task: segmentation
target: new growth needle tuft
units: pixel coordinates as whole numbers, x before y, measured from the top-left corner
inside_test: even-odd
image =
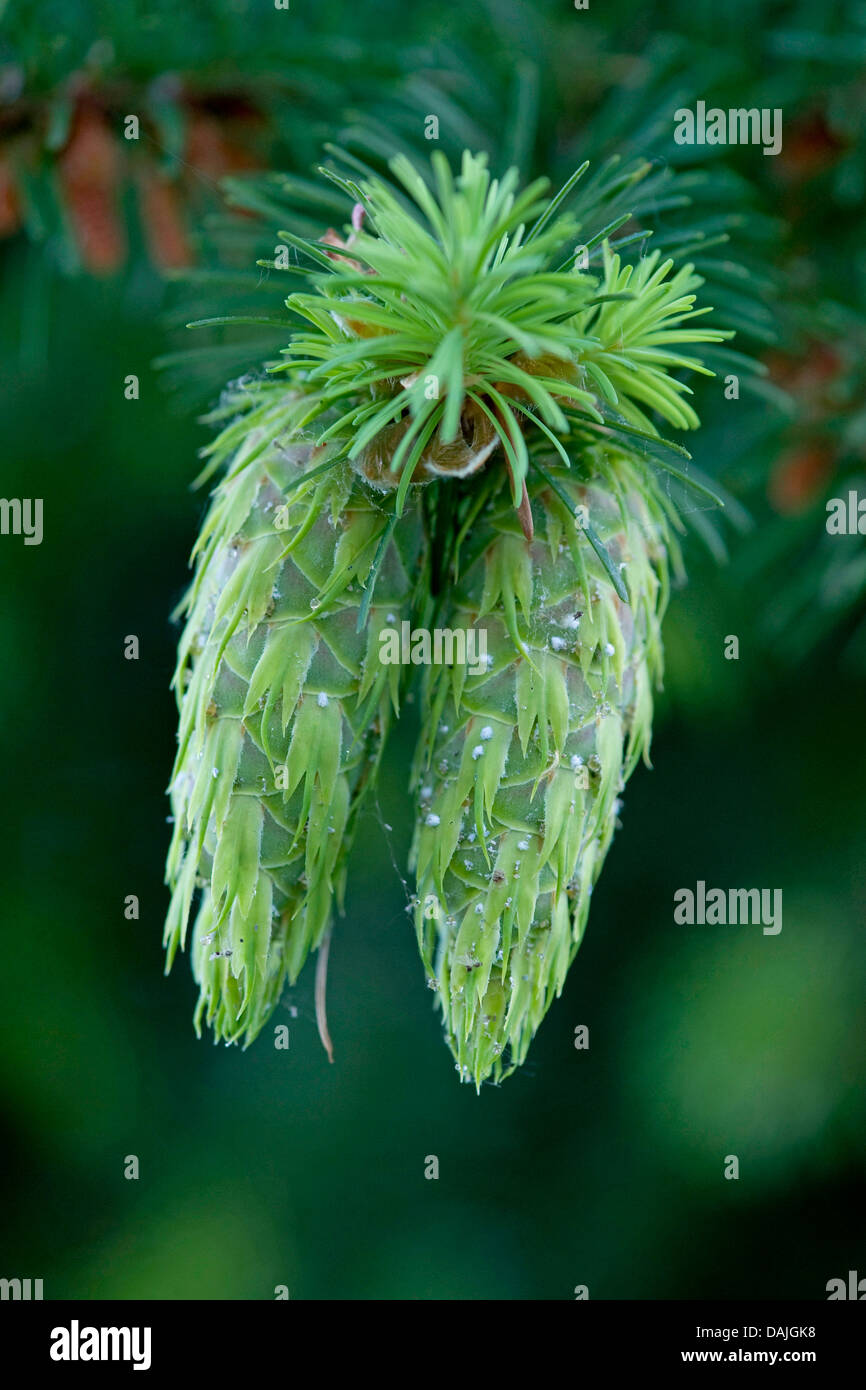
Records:
[[[166,929],[168,964],[188,940],[199,996],[195,1019],[224,1041],[251,1043],[312,951],[326,961],[332,918],[343,907],[353,828],[376,774],[414,668],[382,662],[382,634],[394,624],[475,633],[487,658],[481,671],[458,662],[428,666],[421,687],[422,727],[412,774],[416,930],[421,956],[462,1081],[498,1081],[519,1066],[580,945],[595,884],[612,841],[623,786],[650,745],[653,693],[662,676],[662,624],[672,572],[679,572],[683,496],[700,509],[716,503],[681,447],[662,434],[698,428],[687,377],[708,371],[694,350],[732,335],[706,326],[697,273],[653,251],[627,226],[619,246],[600,235],[585,246],[568,206],[585,165],[551,198],[543,180],[521,189],[514,169],[494,180],[483,157],[466,153],[456,176],[442,154],[423,171],[401,156],[391,163],[391,181],[374,173],[323,171],[346,199],[346,227],[311,239],[282,231],[280,265],[299,285],[286,299],[291,330],[281,358],[228,390],[212,419],[220,425],[203,476],[219,476],[196,550],[175,682],[180,714],[179,750],[170,786],[175,830],[167,867],[172,899]],[[320,1028],[328,1048],[322,969],[316,986]]]

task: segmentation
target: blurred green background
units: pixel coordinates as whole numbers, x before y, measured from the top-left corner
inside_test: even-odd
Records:
[[[330,951],[329,1017],[337,1061],[330,1067],[316,1035],[309,969],[275,1015],[291,1032],[288,1051],[275,1050],[269,1028],[247,1054],[196,1041],[190,1022],[195,993],[185,957],[162,978],[163,862],[169,836],[165,790],[174,750],[172,611],[206,499],[188,490],[206,431],[170,399],[152,361],[165,351],[164,291],[156,271],[137,255],[111,277],[61,274],[44,245],[19,234],[0,246],[0,395],[4,496],[44,498],[44,543],[0,537],[4,811],[2,1057],[5,1216],[0,1274],[44,1279],[46,1298],[269,1299],[280,1284],[302,1299],[569,1299],[582,1283],[592,1298],[824,1298],[827,1280],[864,1267],[864,906],[866,902],[864,675],[833,631],[792,660],[767,640],[777,583],[743,567],[740,540],[722,569],[689,545],[690,584],[675,595],[667,625],[668,672],[657,720],[652,770],[634,774],[577,962],[520,1072],[498,1089],[460,1087],[419,965],[403,879],[410,832],[406,789],[414,731],[410,710],[391,748],[379,799],[367,812],[352,860],[348,905]],[[741,75],[745,32],[754,43],[754,83],[775,81],[759,36],[799,8],[741,3],[711,17],[704,6],[673,6],[664,24]],[[771,938],[755,927],[675,926],[672,894],[701,878],[711,886],[783,888],[783,932]],[[857,297],[864,259],[833,263],[856,215],[843,179],[841,207],[808,183],[785,209],[799,257],[810,251]],[[634,19],[622,4],[587,17],[586,53],[640,54],[659,37],[651,5]],[[338,14],[360,45],[376,44],[393,6],[363,17],[338,5],[304,21],[325,35]],[[482,52],[483,28],[459,36],[459,17],[422,4],[406,44],[447,31]],[[518,61],[520,7],[482,6],[503,43],[495,62]],[[800,111],[819,106],[837,77],[807,63],[795,80]],[[725,457],[747,472],[754,437],[734,410],[723,425]],[[775,216],[772,163],[754,150],[744,166]],[[848,6],[835,33],[866,35],[864,6]],[[576,138],[567,110],[548,117],[552,137],[564,148]],[[538,31],[564,21],[563,5],[537,5]],[[695,459],[711,473],[718,421]],[[141,399],[124,400],[126,374],[140,376]],[[740,661],[724,660],[726,635],[740,636]],[[140,897],[140,921],[124,920],[126,895]],[[126,635],[140,637],[140,660],[123,659]],[[726,1155],[739,1156],[740,1180],[724,1179]],[[139,1180],[124,1179],[126,1155],[139,1157]],[[574,1049],[577,1025],[589,1026],[589,1050]],[[439,1180],[424,1179],[427,1156],[439,1157]]]

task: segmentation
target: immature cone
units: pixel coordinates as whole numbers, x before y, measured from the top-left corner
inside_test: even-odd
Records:
[[[484,629],[491,666],[433,671],[426,686],[425,736],[417,759],[420,819],[413,852],[418,876],[417,934],[462,1079],[499,1078],[519,1064],[580,943],[592,888],[613,835],[618,792],[650,741],[651,687],[661,670],[660,628],[677,517],[643,460],[652,456],[681,485],[708,491],[669,460],[681,451],[658,436],[656,419],[686,430],[699,424],[682,371],[709,372],[687,345],[724,342],[731,332],[697,325],[699,276],[652,251],[629,264],[605,241],[598,276],[573,263],[579,224],[563,209],[586,164],[549,200],[542,180],[520,191],[516,170],[492,180],[484,158],[466,151],[457,175],[434,153],[429,181],[402,155],[390,164],[401,194],[381,180],[328,175],[355,203],[350,237],[330,231],[316,243],[286,231],[308,285],[285,302],[300,325],[241,420],[228,425],[216,447],[217,461],[239,448],[206,523],[181,658],[181,744],[173,790],[177,827],[168,872],[175,892],[168,927],[169,959],[182,941],[195,888],[203,889],[192,962],[202,990],[199,1008],[223,1038],[253,1037],[310,949],[324,941],[333,897],[341,894],[352,821],[397,699],[400,668],[378,662],[381,628],[415,617],[453,629]],[[282,537],[273,518],[300,471]]]
[[[356,631],[364,583],[388,521],[375,494],[343,463],[298,487],[298,482],[327,456],[304,445],[281,447],[279,426],[284,390],[240,437],[244,440],[213,500],[198,546],[196,578],[184,604],[187,617],[176,678],[180,709],[179,750],[170,790],[175,824],[166,877],[174,891],[165,932],[169,969],[178,946],[184,945],[194,894],[202,890],[190,953],[200,994],[194,1022],[198,1031],[203,1018],[221,1040],[251,1042],[272,1013],[286,980],[293,984],[309,952],[323,943],[335,898],[341,906],[347,854],[357,810],[375,771],[398,697],[398,668],[378,662],[378,635],[384,623],[407,616],[421,532],[408,511],[395,538],[388,537],[367,621]]]
[[[416,923],[422,956],[442,1012],[446,1035],[463,1081],[499,1080],[522,1063],[534,1033],[563,983],[584,931],[592,891],[615,830],[619,792],[651,740],[652,686],[661,675],[660,624],[667,598],[670,521],[664,500],[641,465],[624,454],[598,449],[581,472],[549,468],[569,507],[545,481],[530,488],[536,539],[527,544],[512,513],[500,511],[452,596],[446,626],[467,629],[486,630],[488,671],[473,676],[462,666],[432,668],[425,699],[425,730],[415,774],[420,806],[413,856],[417,875]],[[630,603],[624,603],[581,527],[588,520],[627,586]]]

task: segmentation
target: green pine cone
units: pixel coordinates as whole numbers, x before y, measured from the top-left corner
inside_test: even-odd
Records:
[[[420,804],[413,856],[417,878],[416,923],[421,954],[443,1016],[445,1032],[463,1081],[501,1080],[523,1062],[534,1033],[563,984],[584,932],[591,895],[615,830],[619,792],[650,743],[653,686],[662,676],[661,620],[667,600],[670,561],[678,562],[670,507],[649,471],[625,453],[594,449],[570,472],[555,466],[530,489],[536,539],[528,545],[506,499],[449,600],[447,627],[486,633],[488,672],[468,675],[466,666],[432,668],[425,695],[425,727],[414,776]],[[629,604],[624,603],[579,523],[588,520],[628,589]]]
[[[713,375],[690,347],[723,344],[732,331],[705,327],[695,298],[702,277],[653,251],[630,260],[602,239],[597,273],[575,255],[581,224],[566,209],[585,164],[549,199],[542,180],[520,191],[516,170],[492,180],[484,157],[465,152],[458,174],[436,153],[427,179],[403,156],[390,164],[395,183],[326,171],[354,206],[344,239],[331,229],[317,241],[279,233],[301,260],[281,266],[307,283],[287,298],[291,339],[266,379],[230,397],[215,418],[233,417],[211,449],[210,469],[228,464],[200,539],[177,677],[181,708],[180,746],[172,789],[176,825],[168,869],[173,896],[166,932],[169,962],[184,939],[195,892],[202,889],[192,953],[200,994],[195,1026],[205,1017],[221,1039],[252,1041],[310,951],[326,942],[333,902],[341,903],[352,828],[365,790],[373,782],[406,667],[383,662],[382,629],[416,619],[452,630],[432,652],[459,651],[455,630],[486,636],[488,664],[432,668],[425,686],[425,725],[414,776],[421,812],[414,845],[419,945],[462,1080],[501,1079],[520,1063],[580,944],[593,889],[615,829],[618,793],[651,740],[652,690],[662,667],[660,628],[680,522],[657,478],[715,496],[679,462],[688,453],[660,437],[657,421],[690,430],[699,424],[682,372]],[[599,239],[628,219],[606,219],[617,182],[596,193]]]
[[[236,455],[215,494],[196,549],[196,575],[182,608],[187,616],[175,681],[180,709],[179,749],[170,789],[175,826],[166,875],[173,894],[165,931],[168,970],[185,939],[196,890],[202,890],[191,945],[192,968],[200,990],[194,1025],[206,1022],[219,1040],[251,1042],[274,1010],[286,981],[294,983],[309,953],[323,942],[335,900],[342,907],[346,860],[358,807],[375,775],[392,715],[398,708],[400,670],[378,662],[378,635],[384,623],[408,616],[421,532],[410,508],[393,536],[384,502],[345,462],[330,466],[307,444],[280,444],[289,435],[294,398],[269,383],[251,389],[246,411],[216,442],[216,459]],[[364,583],[379,551],[374,601],[359,625]]]

